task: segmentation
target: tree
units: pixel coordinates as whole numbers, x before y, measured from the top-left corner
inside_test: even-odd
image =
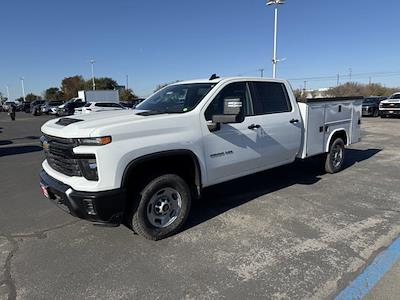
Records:
[[[95,84],[96,90],[114,90],[115,87],[118,86],[117,82],[111,78],[107,77],[101,77],[99,78],[95,78]],[[92,79],[89,79],[85,81],[84,88],[87,90],[89,90],[93,88]]]
[[[295,94],[296,99],[304,99],[306,98],[306,94],[303,89],[299,88],[294,90],[293,89],[294,96]]]
[[[373,83],[369,84],[364,84],[352,82],[348,82],[346,83],[330,89],[326,93],[327,95],[335,97],[348,96],[362,96],[366,97],[371,96],[389,96],[399,89],[397,88],[387,88],[380,84]]]
[[[79,90],[83,90],[85,86],[85,81],[81,75],[77,75],[70,77],[66,77],[62,80],[61,85],[61,91],[63,95],[63,98],[67,100],[72,98],[77,97],[78,92]]]
[[[130,101],[134,100],[138,98],[134,93],[132,89],[125,89],[120,92],[120,100],[125,101]]]
[[[36,101],[36,100],[40,100],[41,98],[41,97],[32,93],[30,93],[26,95],[25,100],[29,102]]]
[[[58,87],[51,87],[47,89],[46,89],[44,93],[44,99],[49,100],[56,100],[63,99],[63,95],[61,91]]]
[[[168,85],[174,83],[180,82],[182,80],[176,80],[176,81],[168,83],[165,83],[157,85],[154,91],[154,93]]]

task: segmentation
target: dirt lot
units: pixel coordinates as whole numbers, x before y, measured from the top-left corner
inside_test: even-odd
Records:
[[[108,299],[174,299],[178,298],[197,299],[236,299],[257,298],[290,299],[331,298],[341,290],[385,247],[400,234],[400,119],[363,118],[363,141],[347,151],[346,170],[334,175],[323,174],[313,162],[300,162],[220,185],[206,192],[204,199],[195,203],[189,223],[183,231],[175,236],[159,242],[152,242],[135,235],[125,227],[104,228],[73,218],[57,208],[40,194],[38,176],[43,155],[39,146],[40,127],[47,117],[35,117],[22,113],[17,113],[17,121],[11,122],[5,112],[0,114],[0,299],[80,299],[85,298]]]

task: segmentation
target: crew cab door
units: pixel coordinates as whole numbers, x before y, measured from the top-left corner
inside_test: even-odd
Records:
[[[209,182],[213,184],[235,178],[290,162],[294,160],[300,147],[302,130],[300,117],[297,104],[294,108],[290,101],[285,85],[279,82],[237,82],[226,85],[212,101],[204,113],[205,122],[210,123],[213,114],[220,115],[222,111],[223,99],[227,97],[238,97],[242,99],[245,115],[244,123],[220,124],[220,128],[214,131],[208,129],[204,125],[203,139],[205,159]]]
[[[200,116],[203,127],[203,140],[204,150],[208,179],[212,184],[228,180],[242,175],[248,173],[257,168],[261,162],[262,153],[257,142],[257,131],[249,128],[254,124],[253,107],[249,88],[247,82],[235,82],[227,85],[217,94],[206,109],[203,115]],[[212,115],[221,115],[223,110],[224,99],[229,98],[241,98],[245,116],[243,123],[219,124],[215,130],[208,127],[212,124]]]
[[[260,127],[257,128],[258,146],[263,155],[263,165],[268,168],[292,162],[296,157],[300,149],[302,134],[302,123],[300,114],[297,103],[292,103],[286,85],[281,82],[255,81],[250,83],[252,97],[254,105],[254,123]]]

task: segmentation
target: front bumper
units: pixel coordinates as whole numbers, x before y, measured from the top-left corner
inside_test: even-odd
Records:
[[[378,110],[378,108],[374,109],[376,108],[374,108],[368,107],[370,108],[365,109],[367,108],[362,108],[362,116],[373,116],[376,110]]]
[[[120,189],[98,192],[87,192],[75,191],[70,187],[48,175],[43,169],[40,174],[40,184],[43,193],[58,206],[65,211],[76,217],[90,221],[101,223],[120,224],[123,218],[126,206],[126,193],[124,189]]]
[[[400,116],[400,110],[396,109],[398,110],[382,110],[382,109],[379,111],[380,115],[385,116],[393,115],[398,116]]]

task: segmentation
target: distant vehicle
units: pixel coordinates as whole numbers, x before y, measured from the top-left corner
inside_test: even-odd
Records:
[[[74,114],[75,110],[76,109],[84,106],[86,102],[79,98],[72,98],[65,103],[59,106],[58,106],[56,114],[58,116],[65,116]]]
[[[54,109],[54,114],[55,114],[57,106],[62,105],[64,102],[60,100],[61,101],[46,101],[41,107],[42,113],[46,114],[50,114],[52,111],[50,110]]]
[[[396,93],[392,95],[387,99],[380,102],[379,109],[379,115],[380,113],[381,118],[383,118],[391,116],[400,116],[400,92]]]
[[[83,107],[87,102],[100,102],[119,103],[119,92],[115,90],[95,90],[93,91],[78,91],[78,97],[71,99],[64,104],[59,106],[57,110],[57,116],[63,116],[70,115],[74,114],[77,108],[79,114],[79,108]]]
[[[30,112],[34,115],[40,115],[41,113],[41,104],[42,106],[45,102],[45,100],[36,100],[32,102],[31,101],[30,108]]]
[[[28,101],[24,101],[24,103],[23,101],[19,107],[19,110],[24,112],[26,113],[30,113],[30,107],[31,103]]]
[[[15,102],[13,101],[5,101],[7,102],[3,103],[2,108],[2,110],[8,112],[8,111],[10,107],[10,106],[14,104],[15,106]]]
[[[127,101],[120,101],[120,104],[127,108],[132,109],[133,109],[144,100],[146,99],[144,98],[138,98],[133,100]]]
[[[87,102],[82,109],[82,113],[85,114],[95,112],[100,112],[118,110],[122,110],[126,109],[124,106],[118,103],[98,102]]]
[[[378,117],[379,115],[379,103],[383,100],[388,98],[385,97],[366,97],[363,102],[362,105],[362,116],[369,116]]]

